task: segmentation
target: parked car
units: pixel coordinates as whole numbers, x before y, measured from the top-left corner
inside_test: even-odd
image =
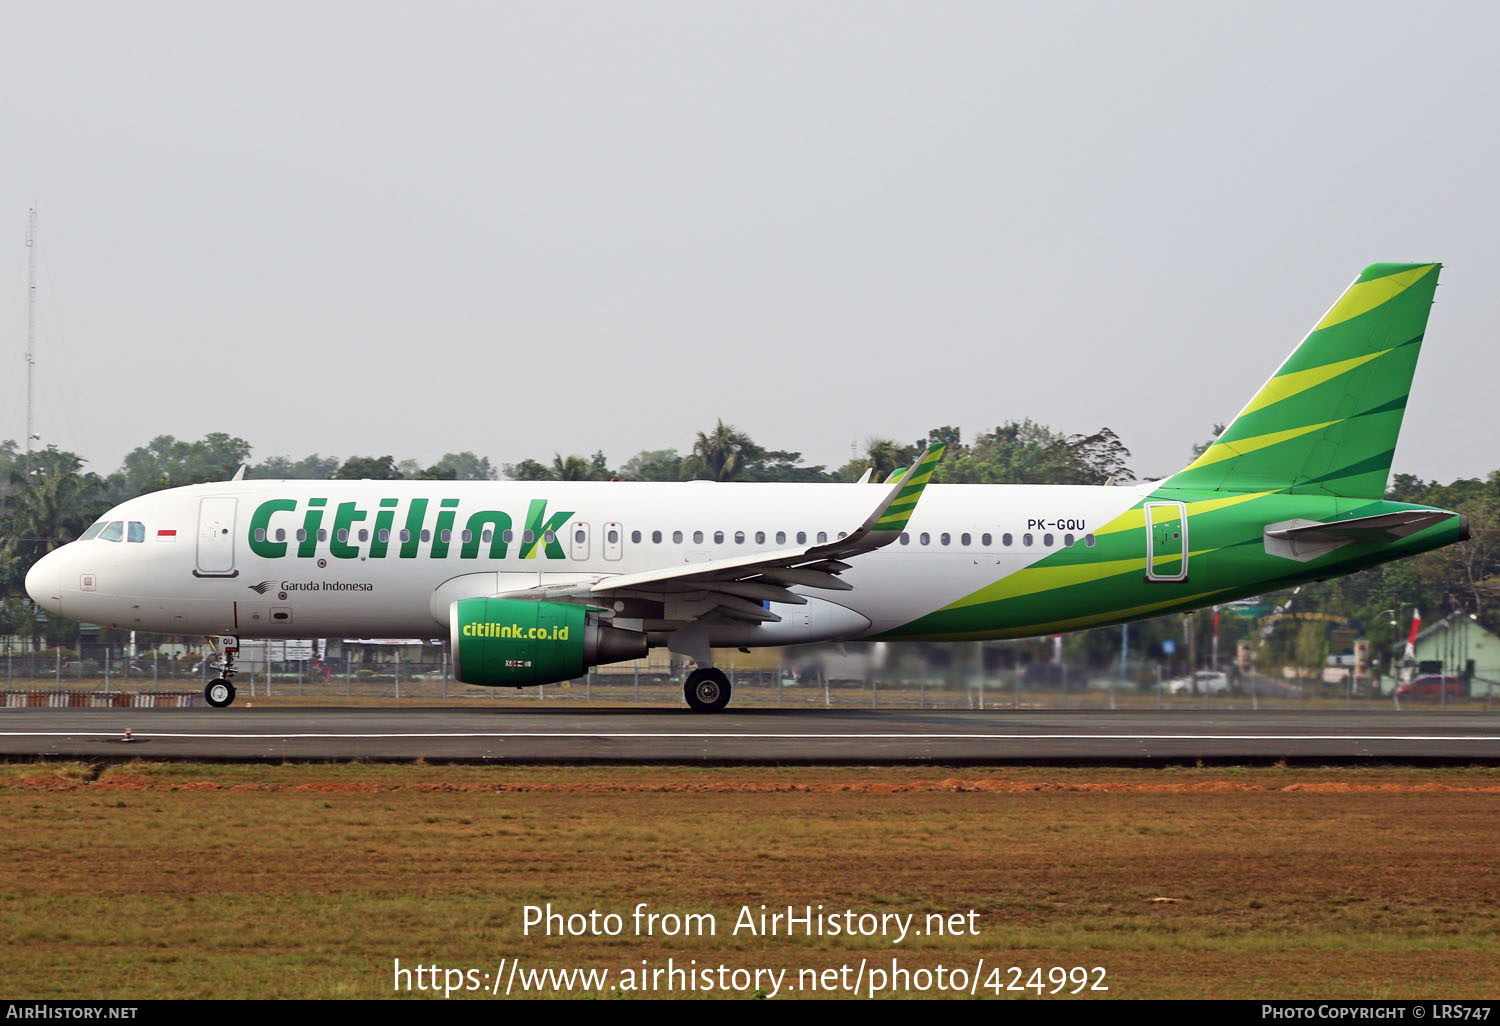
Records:
[[[1227,673],[1211,671],[1198,671],[1196,675],[1197,693],[1204,695],[1228,693],[1230,689]],[[1185,676],[1165,682],[1165,688],[1168,694],[1193,694],[1193,680]]]
[[[1437,700],[1444,697],[1449,700],[1464,698],[1463,682],[1457,677],[1434,674],[1424,674],[1397,686],[1394,693],[1399,698]]]

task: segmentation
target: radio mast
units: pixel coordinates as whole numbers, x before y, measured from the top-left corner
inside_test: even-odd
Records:
[[[37,291],[35,238],[37,227],[37,212],[34,205],[29,211],[26,245],[28,253],[28,323],[26,357],[27,388],[25,438],[25,464],[28,475],[31,468],[32,441],[38,437],[34,431],[33,389],[35,360],[34,353]]]

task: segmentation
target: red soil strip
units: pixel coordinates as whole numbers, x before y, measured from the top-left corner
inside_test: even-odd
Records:
[[[1280,787],[1223,780],[1191,782],[1037,782],[996,779],[915,781],[899,783],[873,781],[837,783],[747,782],[638,783],[456,782],[389,784],[375,782],[245,783],[228,785],[214,781],[159,782],[141,775],[122,773],[91,782],[54,776],[21,777],[20,781],[0,788],[45,791],[125,792],[159,791],[190,792],[383,793],[407,791],[422,793],[534,793],[562,794],[659,793],[840,793],[891,794],[980,792],[993,793],[1289,793],[1293,792],[1362,794],[1443,793],[1500,794],[1500,786],[1470,786],[1435,783],[1353,783],[1333,781],[1290,783]]]

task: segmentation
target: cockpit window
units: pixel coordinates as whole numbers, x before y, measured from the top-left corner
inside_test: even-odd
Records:
[[[115,521],[109,523],[98,536],[100,540],[112,542],[118,542],[122,540],[124,536],[124,522],[120,521]]]
[[[95,523],[84,532],[79,539],[80,541],[92,539],[99,535],[106,525],[105,521],[100,521]]]
[[[128,530],[127,541],[131,543],[143,543],[145,540],[145,528],[143,523],[133,521],[128,523]]]

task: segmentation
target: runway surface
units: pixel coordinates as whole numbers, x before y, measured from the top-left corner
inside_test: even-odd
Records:
[[[248,709],[0,709],[0,758],[177,759],[237,761],[372,760],[545,763],[550,762],[722,764],[763,763],[1106,764],[1319,762],[1336,763],[1382,762],[1500,764],[1500,713],[1341,712],[752,710],[703,716],[683,710],[573,709],[333,708]]]

